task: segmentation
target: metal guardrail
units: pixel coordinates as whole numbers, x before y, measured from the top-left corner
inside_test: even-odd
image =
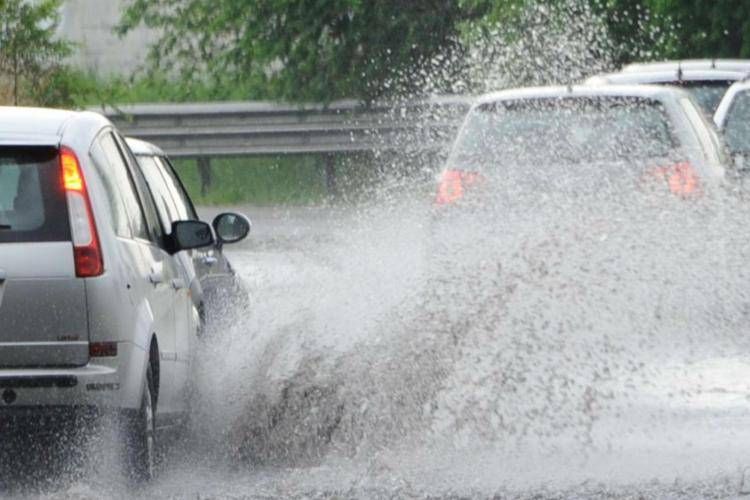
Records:
[[[205,159],[214,157],[280,154],[335,154],[360,151],[417,150],[435,150],[445,147],[453,136],[460,120],[469,108],[470,99],[462,97],[439,97],[430,99],[400,103],[377,103],[368,107],[353,101],[337,101],[327,106],[317,105],[288,105],[266,102],[237,102],[194,104],[149,104],[129,105],[102,110],[125,134],[157,144],[170,156]]]

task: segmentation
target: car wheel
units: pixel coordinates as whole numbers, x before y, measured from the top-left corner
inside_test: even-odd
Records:
[[[125,419],[125,463],[128,468],[128,475],[136,483],[148,482],[154,477],[155,463],[155,403],[151,367],[148,367],[147,374],[140,408],[136,413],[128,415]]]

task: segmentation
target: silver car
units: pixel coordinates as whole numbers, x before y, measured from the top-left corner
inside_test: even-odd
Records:
[[[750,72],[750,61],[742,60],[690,60],[669,62],[632,64],[625,67],[619,72],[593,76],[586,80],[585,84],[655,84],[680,86],[691,92],[708,116],[712,116],[724,94],[730,85],[747,77]]]
[[[199,311],[191,298],[190,277],[180,257],[182,253],[216,244],[211,225],[192,219],[178,220],[165,227],[146,181],[125,141],[107,119],[95,113],[26,108],[0,108],[0,420],[12,421],[34,416],[76,412],[115,413],[123,425],[122,451],[132,478],[146,480],[153,476],[155,431],[181,422],[188,409],[187,392],[191,355],[200,323]],[[232,219],[228,233],[239,235],[249,230],[244,219]]]
[[[187,252],[180,252],[175,256],[182,260],[183,267],[187,270],[192,299],[200,314],[202,320],[226,318],[224,311],[227,307],[244,308],[248,305],[248,294],[223,251],[223,246],[243,239],[247,233],[226,234],[227,222],[231,222],[230,227],[251,228],[250,222],[244,215],[233,213],[221,213],[213,219],[212,225],[218,237],[215,244]],[[198,214],[186,190],[167,155],[158,147],[150,143],[133,138],[126,138],[126,142],[133,153],[154,197],[158,214],[163,226],[168,227],[178,220],[198,220]]]

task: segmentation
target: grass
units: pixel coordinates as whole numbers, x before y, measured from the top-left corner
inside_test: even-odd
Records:
[[[250,203],[263,205],[278,204],[301,205],[321,203],[328,197],[323,159],[315,156],[279,156],[274,157],[220,158],[211,160],[212,183],[205,193],[201,193],[201,184],[196,161],[175,159],[175,166],[192,198],[199,205],[213,205]]]
[[[211,161],[212,182],[205,193],[201,193],[201,183],[196,159],[173,159],[173,163],[192,198],[198,205],[226,205],[239,204],[274,205],[313,205],[334,201],[340,203],[355,202],[371,195],[384,186],[384,182],[395,177],[379,167],[380,163],[367,154],[337,155],[335,163],[336,181],[336,194],[329,193],[326,183],[325,158],[319,155],[300,155],[230,158],[216,158]]]

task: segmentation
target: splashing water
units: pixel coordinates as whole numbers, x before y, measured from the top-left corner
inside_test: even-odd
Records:
[[[330,466],[354,475],[357,492],[384,479],[407,482],[406,491],[488,495],[519,487],[588,490],[587,481],[603,482],[609,489],[628,482],[706,480],[744,468],[750,437],[747,424],[750,365],[745,361],[750,341],[744,331],[750,311],[746,286],[747,236],[742,197],[728,189],[694,202],[621,191],[585,198],[547,194],[528,199],[518,185],[482,206],[480,212],[437,214],[413,178],[397,175],[370,203],[299,212],[273,220],[289,230],[232,256],[255,293],[252,314],[243,313],[231,327],[214,332],[201,350],[194,424],[196,433],[232,460],[261,466]],[[612,66],[604,23],[575,1],[575,8],[532,5],[501,38],[513,42],[494,46],[478,44],[468,53],[466,78],[455,82],[458,90],[486,91],[509,85],[571,81]],[[419,152],[407,140],[403,156],[413,159]],[[428,112],[420,118],[427,124],[445,117]]]
[[[661,496],[660,484],[673,484],[679,495],[721,497],[736,491],[735,473],[747,465],[749,444],[750,338],[746,332],[750,303],[747,290],[748,234],[742,193],[719,191],[697,202],[620,191],[584,198],[547,194],[529,199],[519,186],[510,186],[505,196],[489,197],[480,209],[438,211],[431,203],[432,187],[395,172],[366,203],[306,209],[248,210],[259,230],[248,243],[227,251],[254,296],[249,310],[239,310],[209,330],[197,350],[189,455],[209,456],[207,468],[222,482],[235,480],[228,463],[252,479],[214,495],[256,494],[280,497],[364,497],[485,496],[539,492],[543,496],[627,495],[631,483],[647,496]],[[438,72],[455,61],[436,60],[435,86],[426,93],[453,92],[483,92],[511,85],[572,81],[612,66],[611,48],[603,20],[578,1],[558,5],[532,4],[513,26],[498,28],[466,50],[460,76]],[[422,155],[415,137],[405,137],[402,156],[380,152],[375,161],[400,166]],[[175,483],[203,472],[194,462],[178,463]],[[184,496],[183,484],[172,485],[157,482],[155,496]],[[99,494],[76,483],[66,496],[86,498]],[[446,117],[429,108],[419,118],[427,126]],[[419,172],[431,176],[440,162],[433,157]]]

